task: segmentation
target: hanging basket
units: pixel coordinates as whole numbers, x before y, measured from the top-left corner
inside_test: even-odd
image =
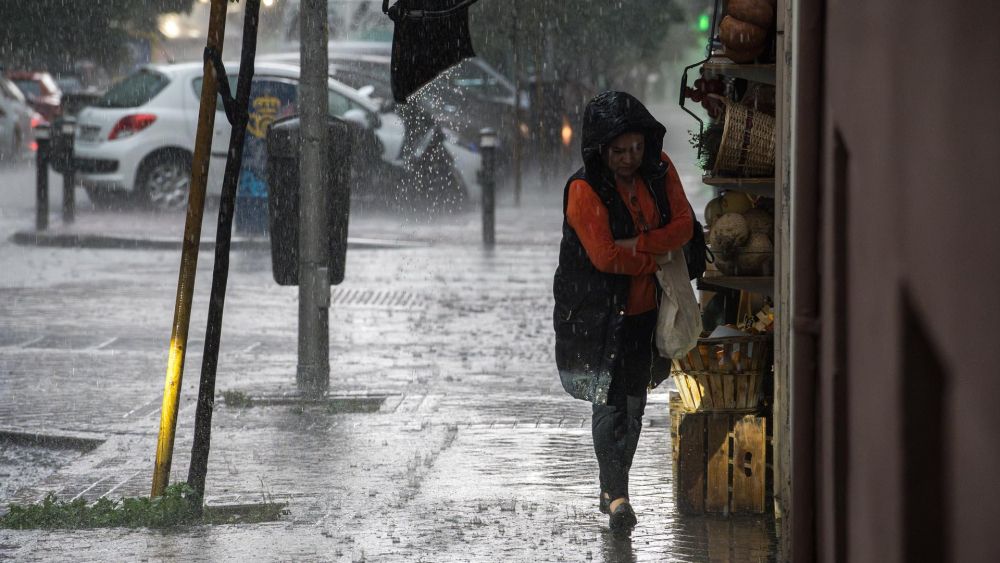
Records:
[[[754,412],[758,410],[765,375],[771,368],[772,335],[748,335],[744,336],[717,338],[703,338],[698,340],[698,345],[682,358],[673,360],[672,374],[685,408],[688,412]]]
[[[733,102],[724,97],[713,95],[722,101],[726,108],[722,138],[713,169],[713,175],[744,177],[772,177],[774,173],[775,127],[775,118],[745,105]]]

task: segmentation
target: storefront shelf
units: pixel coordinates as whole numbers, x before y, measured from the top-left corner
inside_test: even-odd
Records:
[[[774,178],[740,178],[724,177],[704,176],[703,181],[705,184],[722,189],[739,191],[758,196],[774,197]]]
[[[772,296],[774,292],[774,280],[773,276],[716,276],[699,279],[697,284],[698,288],[711,291],[715,288],[720,287]]]
[[[722,55],[718,55],[713,57],[703,65],[705,74],[714,74],[733,77],[766,84],[776,85],[776,64],[740,64],[734,63]]]

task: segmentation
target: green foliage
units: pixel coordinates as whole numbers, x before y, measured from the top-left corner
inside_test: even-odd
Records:
[[[271,502],[266,495],[263,503],[221,507],[205,507],[201,512],[193,490],[185,483],[177,483],[166,488],[163,495],[152,499],[144,497],[124,498],[116,502],[103,496],[90,506],[83,498],[68,502],[58,501],[51,492],[40,504],[26,505],[10,504],[8,513],[0,518],[0,528],[17,529],[73,529],[119,527],[135,528],[139,527],[160,528],[193,524],[221,524],[254,523],[278,520],[281,515],[286,513],[287,504]]]
[[[156,33],[157,16],[164,13],[189,11],[195,0],[81,0],[0,0],[0,58],[10,68],[22,67],[31,69],[42,68],[52,70],[69,69],[74,61],[89,59],[103,65],[113,65],[125,59],[128,53],[128,42],[136,38],[149,39]]]
[[[644,81],[647,73],[641,72],[662,63],[668,45],[667,38],[670,25],[684,22],[685,11],[675,0],[508,0],[477,2],[470,11],[470,25],[477,53],[496,65],[507,75],[513,75],[515,71],[525,76],[537,74],[540,67],[545,79],[566,82],[591,95],[599,88],[626,88],[629,84]],[[517,63],[514,59],[515,44]]]
[[[14,529],[41,529],[119,527],[142,527],[159,528],[194,523],[200,519],[192,490],[185,482],[167,486],[162,496],[151,499],[146,497],[126,498],[116,502],[103,497],[90,506],[82,497],[69,502],[59,501],[50,492],[41,503],[27,506],[10,503],[8,513],[0,519],[0,527]]]
[[[701,150],[698,159],[700,167],[706,172],[711,172],[715,166],[715,161],[721,145],[724,126],[721,121],[713,121],[700,133],[693,131],[689,131],[690,137],[690,143],[693,148]]]

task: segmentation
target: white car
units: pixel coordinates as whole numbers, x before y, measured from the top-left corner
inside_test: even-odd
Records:
[[[78,116],[74,154],[81,182],[96,206],[106,206],[129,196],[160,210],[186,206],[203,76],[203,63],[184,63],[173,65],[146,65],[112,87],[96,105],[83,109]],[[399,161],[404,137],[403,123],[395,113],[379,113],[378,105],[363,94],[331,78],[328,83],[330,114],[358,123],[374,133],[379,142],[383,160],[391,164]],[[255,65],[254,90],[265,94],[252,96],[251,117],[248,130],[252,136],[262,138],[270,121],[295,112],[299,67],[287,64],[259,62]],[[209,172],[208,195],[217,197],[220,193],[231,127],[220,104],[216,113],[211,166]],[[234,94],[238,70],[236,64],[226,64]],[[470,164],[467,154],[454,159],[478,168],[478,162]],[[261,166],[264,157],[259,154],[249,159]],[[248,159],[244,154],[244,175]],[[463,178],[476,172],[461,173]]]
[[[7,162],[20,159],[29,153],[33,139],[33,127],[41,121],[41,117],[28,105],[23,94],[13,82],[0,75],[0,162]]]

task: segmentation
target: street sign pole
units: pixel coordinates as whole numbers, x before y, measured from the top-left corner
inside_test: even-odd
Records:
[[[298,360],[296,379],[300,394],[313,396],[325,394],[329,386],[329,309],[330,299],[328,202],[327,185],[329,180],[326,160],[328,136],[328,88],[327,83],[328,55],[327,0],[303,0],[300,7],[301,72],[299,102],[301,121],[300,199],[299,214],[299,327]]]

